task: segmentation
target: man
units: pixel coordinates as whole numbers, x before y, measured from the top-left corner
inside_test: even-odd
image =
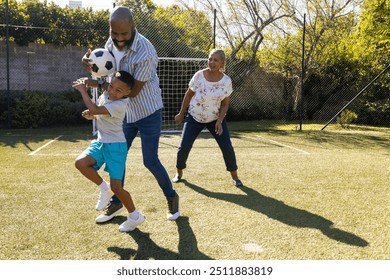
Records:
[[[143,163],[155,177],[167,200],[169,211],[167,215],[167,219],[174,220],[178,218],[180,214],[179,207],[179,197],[173,187],[165,168],[161,163],[158,157],[158,150],[160,134],[162,126],[162,112],[163,104],[157,71],[158,57],[155,49],[148,39],[138,33],[133,18],[132,12],[126,7],[119,6],[110,14],[110,37],[106,43],[105,48],[112,52],[116,59],[117,69],[129,72],[134,77],[135,82],[130,95],[128,108],[123,125],[123,129],[125,134],[128,150],[139,131],[142,145]],[[107,222],[120,213],[124,208],[117,197],[113,196],[104,213],[96,218],[97,223]],[[88,85],[94,88],[98,86],[106,91],[108,83],[99,84],[92,82]],[[90,70],[88,63],[88,59],[83,59],[84,65]]]

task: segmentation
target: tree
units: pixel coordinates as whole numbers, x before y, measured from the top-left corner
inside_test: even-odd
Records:
[[[21,45],[27,45],[28,41],[26,40],[27,32],[26,28],[20,26],[24,26],[26,21],[28,17],[20,8],[18,2],[15,0],[9,0],[8,2],[9,10],[8,8],[9,13],[8,17],[10,26],[16,26],[16,28],[9,28],[9,36],[14,39],[17,44]],[[5,18],[6,14],[5,7],[6,9],[6,0],[0,0],[0,9],[1,13],[0,16],[1,22],[6,22]],[[0,37],[5,38],[6,37],[5,30],[2,27]]]
[[[306,0],[297,3],[300,5],[293,5],[285,6],[294,9],[290,12],[295,11],[294,16],[282,22],[267,34],[268,43],[261,53],[261,62],[263,67],[279,72],[290,77],[301,77],[302,63],[302,46],[304,14],[306,15],[305,50],[303,76],[303,82],[305,111],[308,118],[312,119],[317,112],[321,110],[328,100],[342,91],[345,87],[351,87],[359,76],[357,62],[352,59],[353,51],[351,47],[351,37],[355,29],[359,2],[354,0],[345,0],[341,1],[331,0]],[[295,89],[301,88],[299,83]]]
[[[359,20],[357,32],[355,32],[354,45],[354,56],[361,59],[363,57],[370,61],[372,67],[378,68],[385,63],[389,63],[390,53],[390,0],[366,0],[362,6],[362,11]]]
[[[59,46],[67,46],[72,45],[96,47],[97,46],[102,47],[109,34],[108,21],[109,11],[93,11],[91,8],[87,9],[82,9],[62,8],[52,2],[48,6],[47,1],[41,2],[38,0],[23,0],[19,2],[13,0],[9,0],[10,35],[10,40],[14,40],[19,45],[27,46],[30,42],[45,44],[50,43]],[[1,18],[5,13],[5,5],[0,5],[1,14],[0,19],[5,21],[5,18]],[[5,38],[5,32],[0,28],[0,36]],[[0,4],[5,3],[5,0],[0,0]]]
[[[212,26],[205,13],[201,11],[197,11],[193,9],[184,9],[176,5],[165,7],[159,7],[156,11],[156,18],[160,25],[159,28],[159,32],[165,41],[164,45],[168,46],[171,50],[171,54],[168,56],[197,57],[206,57],[212,44]]]
[[[360,71],[363,76],[374,77],[390,64],[390,0],[365,0],[362,6],[361,13],[357,30],[354,34],[353,41],[351,45],[353,49],[354,59],[360,63]],[[359,121],[367,123],[388,125],[390,122],[390,74],[388,70],[367,90],[359,100]]]
[[[148,38],[153,44],[157,50],[159,56],[176,57],[205,57],[211,44],[211,33],[212,28],[208,19],[204,12],[191,9],[186,10],[176,5],[165,7],[161,7],[154,5],[152,1],[148,0],[121,0],[119,4],[130,8],[134,15],[137,28],[139,32]]]
[[[274,1],[234,0],[218,1],[204,0],[200,1],[207,9],[211,15],[215,8],[218,12],[217,17],[218,26],[222,32],[221,37],[223,44],[227,44],[231,50],[231,58],[236,59],[240,57],[245,57],[249,59],[251,65],[255,62],[257,52],[264,38],[264,30],[273,23],[285,17],[289,17],[293,14],[286,12],[284,1],[278,0]]]

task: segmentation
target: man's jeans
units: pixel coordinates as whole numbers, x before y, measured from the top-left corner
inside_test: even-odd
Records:
[[[175,191],[172,186],[170,179],[166,170],[159,160],[158,155],[159,140],[162,127],[162,109],[155,112],[151,115],[135,122],[136,123],[127,123],[126,118],[123,123],[123,128],[127,143],[128,149],[130,149],[133,141],[139,132],[140,133],[144,166],[153,174],[166,197],[175,197]],[[112,198],[111,203],[120,203],[119,199],[114,195]],[[121,183],[124,185],[124,176]]]

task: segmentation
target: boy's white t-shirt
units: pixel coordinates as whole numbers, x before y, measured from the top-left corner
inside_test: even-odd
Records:
[[[123,122],[126,112],[129,99],[127,98],[112,101],[107,97],[109,96],[107,90],[98,98],[98,106],[104,106],[109,111],[109,115],[96,115],[97,135],[97,140],[102,143],[106,143],[127,142],[123,131]]]

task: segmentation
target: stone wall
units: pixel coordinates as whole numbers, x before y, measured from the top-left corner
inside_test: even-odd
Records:
[[[88,76],[88,73],[81,67],[81,59],[87,49],[81,47],[58,47],[47,44],[36,44],[30,43],[29,46],[19,46],[13,42],[9,42],[9,56],[10,90],[33,90],[51,92],[57,92],[71,89],[72,83],[75,79],[84,76]],[[5,90],[7,87],[7,72],[6,67],[7,63],[6,56],[6,45],[5,41],[0,41],[0,90]]]

